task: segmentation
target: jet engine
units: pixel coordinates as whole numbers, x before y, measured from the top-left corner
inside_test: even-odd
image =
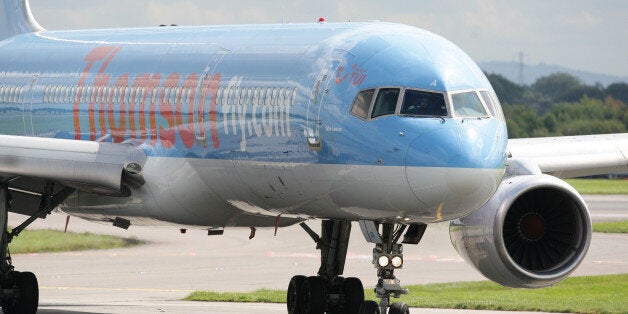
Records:
[[[466,217],[452,221],[450,225],[450,235],[452,243],[462,257],[477,268],[484,276],[502,285],[517,288],[538,288],[553,285],[565,278],[576,269],[585,256],[589,246],[592,232],[589,211],[583,199],[573,187],[558,178],[536,172],[535,174],[511,176],[504,179],[493,196],[483,207]]]

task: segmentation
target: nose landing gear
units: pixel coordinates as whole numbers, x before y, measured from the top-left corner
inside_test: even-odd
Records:
[[[384,313],[395,314],[409,313],[408,305],[402,302],[398,302],[390,303],[390,297],[398,298],[403,294],[407,294],[408,290],[402,287],[399,280],[394,276],[394,270],[403,268],[403,251],[402,244],[397,242],[408,226],[399,224],[396,229],[394,223],[385,223],[381,224],[381,234],[380,231],[380,224],[372,221],[360,221],[361,230],[366,240],[376,245],[373,251],[373,264],[377,270],[378,282],[374,290],[376,297],[380,300],[379,304],[373,301],[366,301],[361,305],[360,314]],[[425,224],[413,224],[406,233],[402,243],[411,244],[418,244],[426,228]]]

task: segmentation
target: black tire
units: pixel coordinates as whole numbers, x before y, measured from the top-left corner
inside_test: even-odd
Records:
[[[364,301],[360,306],[359,310],[359,314],[380,314],[379,305],[374,301],[369,301],[371,300],[367,301]]]
[[[392,303],[389,309],[389,314],[409,314],[409,308],[407,304],[403,302],[396,302]]]
[[[39,295],[37,278],[32,272],[28,272],[15,273],[14,288],[19,289],[19,294],[13,302],[9,301],[3,304],[2,309],[5,314],[33,314],[37,312]]]
[[[300,297],[301,310],[303,314],[324,314],[326,307],[326,294],[324,281],[321,277],[311,276],[306,279],[303,284],[301,288],[301,299]]]
[[[12,271],[7,274],[2,282],[0,282],[0,285],[2,289],[13,289],[15,286],[15,279],[19,273],[20,272]],[[11,313],[9,312],[13,310],[13,305],[14,301],[15,300],[11,299],[6,298],[8,299],[3,299],[1,300],[2,310],[3,313]]]
[[[342,313],[355,314],[359,314],[361,304],[364,302],[364,290],[362,282],[357,278],[353,277],[349,277],[344,280],[341,285],[341,289],[343,297],[342,308]]]
[[[300,314],[302,313],[301,309],[300,302],[301,289],[303,284],[307,277],[301,275],[297,275],[292,277],[290,281],[287,293],[287,308],[289,314]]]

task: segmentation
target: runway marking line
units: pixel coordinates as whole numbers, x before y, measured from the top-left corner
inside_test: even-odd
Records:
[[[117,291],[122,292],[126,291],[145,292],[193,292],[197,290],[183,289],[169,289],[147,288],[115,288],[93,287],[78,287],[56,286],[40,286],[39,289],[56,290],[70,290],[93,291]]]
[[[462,258],[458,257],[442,257],[434,255],[430,255],[428,256],[405,256],[404,259],[406,261],[421,261],[444,262],[453,262],[460,263],[465,261]],[[321,254],[311,253],[284,253],[280,252],[268,251],[266,254],[267,257],[274,258],[304,258],[319,259]],[[373,255],[360,254],[356,254],[348,251],[346,259],[351,260],[371,260]]]

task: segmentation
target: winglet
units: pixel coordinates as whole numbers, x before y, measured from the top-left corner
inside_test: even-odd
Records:
[[[28,0],[0,0],[0,41],[16,35],[40,31],[45,30],[37,22],[32,15]]]

